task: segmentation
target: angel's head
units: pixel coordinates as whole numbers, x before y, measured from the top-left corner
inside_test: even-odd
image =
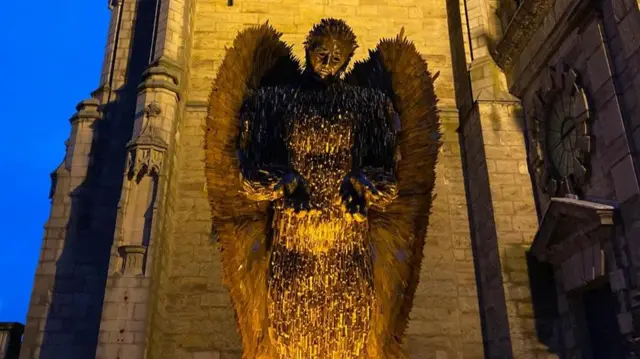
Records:
[[[338,77],[346,68],[357,47],[356,36],[348,25],[342,20],[330,18],[326,19],[322,19],[320,23],[315,25],[310,32],[305,42],[306,62],[307,70],[311,70],[323,80]]]

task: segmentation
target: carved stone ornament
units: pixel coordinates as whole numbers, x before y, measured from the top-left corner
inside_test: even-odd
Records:
[[[576,72],[566,67],[562,69],[556,67],[550,69],[550,82],[548,88],[542,88],[534,95],[533,108],[532,149],[530,158],[537,182],[545,193],[552,196],[579,195],[588,178],[591,146],[590,127],[591,114],[584,91],[579,84],[579,78]]]
[[[499,67],[506,71],[511,70],[526,47],[529,42],[543,23],[545,17],[553,8],[555,1],[551,0],[538,0],[534,1],[521,1],[516,11],[513,11],[513,16],[502,21],[508,25],[503,25],[504,34],[492,51],[493,57]],[[507,16],[512,13],[507,12]]]
[[[150,104],[145,107],[144,112],[145,116],[150,117],[155,117],[159,116],[162,112],[162,111],[159,105],[155,102],[151,102]]]
[[[70,121],[72,125],[77,123],[86,121],[93,122],[101,119],[102,117],[100,110],[100,102],[94,98],[90,98],[79,103],[76,107],[76,113],[71,117]]]
[[[128,143],[128,153],[127,166],[129,175],[133,177],[155,174],[160,174],[165,152],[168,147],[167,143],[161,138],[152,122],[154,118],[158,117],[162,112],[157,103],[151,102],[144,110],[144,114],[147,119],[146,123],[138,137]]]
[[[552,197],[551,201],[542,221],[531,248],[531,252],[541,261],[547,261],[559,265],[564,260],[591,244],[601,243],[611,238],[611,229],[614,223],[614,207],[610,205],[588,201],[569,198]]]
[[[108,6],[110,10],[111,10],[116,7],[120,6],[122,4],[123,0],[109,0],[108,2]]]
[[[137,275],[143,274],[144,258],[147,249],[145,246],[135,245],[125,245],[118,248],[123,259],[122,264],[122,273]]]
[[[138,176],[148,174],[159,174],[161,169],[164,156],[164,150],[160,151],[152,147],[135,147],[129,150],[129,173],[133,176]]]

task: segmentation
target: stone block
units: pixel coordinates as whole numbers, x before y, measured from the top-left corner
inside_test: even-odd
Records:
[[[602,42],[595,50],[587,60],[587,64],[589,79],[591,85],[592,91],[597,91],[611,76],[611,71],[606,51]]]
[[[602,137],[602,138],[607,145],[613,140],[621,135],[625,133],[620,105],[617,99],[613,93],[611,100],[605,103],[603,108],[597,111],[596,126],[597,134]]]
[[[611,291],[615,293],[620,291],[626,289],[627,287],[626,281],[624,273],[622,269],[618,269],[609,273],[609,282],[611,290]]]
[[[536,231],[538,226],[538,222],[537,217],[530,214],[529,216],[519,216],[517,215],[512,217],[513,229],[520,232],[524,231],[527,232],[531,232]]]
[[[124,328],[123,321],[119,320],[102,320],[100,326],[100,331],[105,333],[118,331]]]
[[[630,151],[627,141],[627,135],[622,135],[612,141],[607,147],[602,142],[596,141],[596,156],[599,156],[602,161],[604,166],[612,166],[617,164],[621,162],[625,157],[629,155]],[[606,168],[605,171],[605,176],[607,171],[612,171],[612,169]]]
[[[495,227],[497,232],[509,232],[513,230],[513,226],[512,219],[511,217],[496,217],[495,220]]]
[[[146,324],[144,320],[126,320],[124,327],[124,330],[128,332],[133,332],[131,333],[139,332],[143,333],[144,332],[146,328]]]
[[[622,41],[625,49],[627,53],[633,53],[638,47],[638,43],[640,43],[640,22],[636,16],[625,16],[619,24],[618,29]],[[634,13],[632,11],[631,15]]]
[[[221,359],[221,357],[220,352],[216,351],[204,351],[200,352],[194,352],[193,355],[193,359]]]
[[[625,313],[621,313],[617,314],[617,319],[620,330],[620,333],[624,335],[627,334],[632,333],[634,329],[633,326],[633,318],[631,313],[629,312],[623,312]]]
[[[622,202],[640,193],[640,190],[638,186],[638,180],[635,173],[633,160],[631,155],[627,155],[624,159],[616,164],[611,171],[615,188],[616,196],[618,201]]]
[[[239,351],[223,351],[221,352],[220,353],[220,359],[241,359],[242,357],[242,353]]]
[[[139,344],[144,345],[145,342],[146,344],[146,333],[144,332],[137,332],[139,333],[134,333],[134,344]]]
[[[134,305],[134,314],[133,319],[138,320],[145,320],[147,316],[148,308],[148,304],[144,303],[139,303]]]
[[[127,319],[133,316],[134,305],[115,304],[117,303],[110,304],[105,305],[103,309],[103,318],[115,320],[116,319]]]
[[[121,346],[119,351],[121,359],[122,358],[129,358],[133,359],[138,358],[143,358],[144,351],[144,347],[142,345],[138,344],[130,344],[126,345]]]

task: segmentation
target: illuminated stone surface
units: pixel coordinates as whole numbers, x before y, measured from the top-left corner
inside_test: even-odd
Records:
[[[435,84],[439,102],[443,144],[437,168],[435,199],[405,345],[410,358],[554,358],[559,351],[575,356],[582,342],[572,321],[573,310],[560,287],[557,300],[548,297],[545,303],[557,302],[562,327],[541,339],[535,329],[553,328],[554,322],[540,317],[540,308],[532,305],[526,255],[538,227],[537,206],[543,214],[550,201],[529,181],[526,145],[521,125],[530,107],[530,95],[544,81],[546,68],[572,58],[595,104],[593,173],[586,188],[589,196],[621,201],[620,217],[624,219],[626,239],[619,241],[628,255],[628,281],[612,275],[616,288],[635,306],[640,278],[637,237],[637,149],[640,144],[638,27],[640,23],[637,0],[607,0],[600,2],[601,15],[593,14],[586,1],[557,0],[549,10],[539,28],[513,26],[508,37],[514,41],[504,58],[514,67],[504,76],[489,57],[492,45],[501,39],[501,23],[494,15],[495,3],[486,0],[448,1],[325,0],[237,0],[229,7],[226,1],[188,0],[138,1],[114,0],[101,81],[91,100],[77,111],[83,119],[72,125],[65,163],[54,171],[51,195],[52,207],[45,231],[20,358],[49,358],[160,359],[239,359],[242,347],[228,293],[221,279],[221,255],[211,241],[211,216],[204,176],[204,130],[207,100],[221,60],[239,30],[270,20],[300,59],[304,55],[302,43],[311,25],[328,16],[345,19],[353,28],[361,45],[353,60],[363,59],[380,38],[395,36],[402,26],[439,77]],[[145,208],[149,185],[136,186],[125,176],[127,143],[138,135],[145,124],[144,109],[154,101],[162,108],[155,131],[167,145],[157,189],[158,199],[147,213],[153,218],[144,277],[121,276],[122,261],[117,248],[138,239],[139,217],[134,231],[126,227],[124,217],[138,215],[137,209],[121,214],[121,208]],[[570,279],[583,272],[567,264],[555,276]],[[237,180],[237,173],[223,169],[221,179]],[[102,131],[92,148],[93,130]],[[622,318],[627,330],[632,310]],[[510,93],[523,100],[525,113]],[[526,25],[527,14],[523,12],[517,21]],[[155,71],[142,78],[152,61]],[[93,113],[94,102],[99,103],[100,113]]]

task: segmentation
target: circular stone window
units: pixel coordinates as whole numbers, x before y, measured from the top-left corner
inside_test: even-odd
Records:
[[[590,124],[591,115],[586,96],[583,89],[579,84],[579,78],[575,71],[566,67],[561,72],[556,68],[550,68],[550,86],[546,89],[539,90],[534,97],[533,134],[533,145],[532,162],[538,183],[545,192],[551,196],[561,196],[569,194],[578,195],[586,182],[589,171],[589,158],[591,147]]]

